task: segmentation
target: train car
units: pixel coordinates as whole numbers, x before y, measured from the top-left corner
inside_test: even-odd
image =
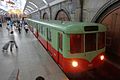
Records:
[[[30,26],[31,31],[33,32],[38,39],[49,52],[52,57],[65,73],[69,76],[78,75],[82,72],[99,66],[104,62],[105,57],[104,52],[105,54],[105,49],[106,27],[103,25],[95,23],[79,22],[60,21],[48,21],[42,20],[38,21],[30,19],[27,19],[27,21]]]

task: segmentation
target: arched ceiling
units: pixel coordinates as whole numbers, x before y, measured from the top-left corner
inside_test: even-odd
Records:
[[[5,12],[8,12],[14,10],[20,10],[22,13],[23,8],[24,9],[26,2],[26,0],[0,0],[0,13],[1,11],[1,10]]]
[[[36,11],[41,10],[45,8],[59,3],[64,1],[66,0],[27,0],[26,3],[24,10],[25,15],[26,14],[30,14]]]
[[[8,11],[10,9],[24,9],[24,8],[26,1],[27,0],[0,0],[0,8],[6,10],[4,11]]]
[[[26,14],[30,14],[39,10],[42,10],[43,9],[51,6],[59,3],[64,1],[66,0],[0,0],[0,12],[3,12],[4,13],[9,11],[12,12],[12,10],[17,10],[18,9],[24,13]]]
[[[2,9],[0,9],[0,15],[5,15],[6,13],[6,11]]]

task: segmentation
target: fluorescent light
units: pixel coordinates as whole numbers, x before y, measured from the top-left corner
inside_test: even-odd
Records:
[[[37,8],[38,8],[37,5],[30,1],[29,2],[29,3],[36,7]]]
[[[27,8],[24,10],[29,10],[27,11],[31,12],[31,10]]]
[[[47,5],[48,5],[47,1],[45,0],[42,1]]]
[[[29,9],[34,10],[32,7],[28,6],[26,7],[29,8]]]

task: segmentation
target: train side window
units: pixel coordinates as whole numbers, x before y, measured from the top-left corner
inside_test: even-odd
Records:
[[[85,51],[87,52],[91,51],[95,51],[96,49],[96,33],[87,33],[89,34],[85,34]]]
[[[44,26],[43,30],[43,34],[45,37],[46,33],[45,35],[46,30]]]
[[[40,32],[40,25],[38,25],[38,32]]]
[[[47,29],[48,33],[47,31],[48,36],[49,37],[47,37],[50,42],[51,40],[51,30],[49,29]]]
[[[41,26],[41,33],[43,36],[43,26]]]
[[[73,54],[80,53],[84,51],[84,36],[81,34],[71,34],[70,37],[70,50],[71,54]]]
[[[60,33],[58,34],[59,42],[59,47],[62,51],[62,40],[63,38],[62,33]]]

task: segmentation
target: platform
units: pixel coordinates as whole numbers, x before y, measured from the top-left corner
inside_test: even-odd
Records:
[[[12,54],[9,49],[7,53],[3,53],[2,50],[2,48],[7,41],[8,43],[9,39],[8,37],[9,35],[7,30],[4,25],[4,27],[0,28],[0,80],[35,80],[35,78],[39,76],[43,76],[45,79],[46,80],[68,80],[68,79],[61,69],[59,67],[54,61],[44,48],[38,41],[30,31],[28,32],[30,33],[26,34],[23,28],[21,34],[19,34],[17,30],[14,31],[15,39],[18,46],[18,50],[15,49],[17,48],[14,48]]]

